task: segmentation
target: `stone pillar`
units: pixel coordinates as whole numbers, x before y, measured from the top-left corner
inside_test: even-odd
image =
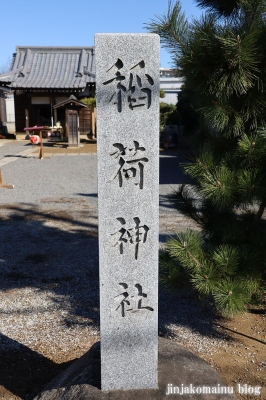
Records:
[[[102,390],[157,388],[158,324],[158,221],[159,163],[159,36],[154,34],[96,34],[95,39],[96,69],[98,179],[99,229],[101,354]]]

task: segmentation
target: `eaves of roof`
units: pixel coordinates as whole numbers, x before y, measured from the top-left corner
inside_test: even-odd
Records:
[[[13,57],[12,68],[8,73],[0,75],[0,84],[6,84],[13,89],[28,89],[32,88],[37,89],[62,89],[66,88],[81,89],[85,88],[90,83],[95,83],[95,66],[94,47],[17,47],[16,52]]]
[[[85,104],[79,101],[72,95],[68,98],[68,99],[61,102],[55,105],[54,104],[54,109],[63,107],[69,104],[73,104],[82,108],[86,108],[89,107]]]

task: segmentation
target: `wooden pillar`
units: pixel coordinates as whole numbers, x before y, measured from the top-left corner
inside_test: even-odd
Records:
[[[51,125],[52,127],[55,125],[54,116],[53,109],[54,101],[53,103],[53,98],[54,97],[50,96],[50,107],[51,113],[50,111],[51,115]]]
[[[96,108],[93,108],[91,112],[91,116],[92,132],[92,139],[95,139],[96,137]]]
[[[26,127],[29,127],[29,113],[28,109],[25,109],[25,121],[26,119],[25,123]]]
[[[32,114],[32,105],[31,107],[32,102],[32,98],[30,94],[26,93],[24,95],[24,99],[25,121],[25,127],[27,127],[31,126],[30,122],[30,118]]]
[[[65,135],[68,139],[69,134],[68,136],[69,131],[68,122],[68,109],[66,109],[65,112],[65,131],[66,135]]]
[[[57,110],[55,107],[54,112],[54,124],[58,123],[57,122]]]

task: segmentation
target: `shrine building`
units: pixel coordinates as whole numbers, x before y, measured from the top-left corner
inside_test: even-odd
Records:
[[[9,88],[14,94],[15,118],[15,128],[16,132],[23,132],[25,127],[34,126],[53,126],[59,122],[63,128],[66,124],[65,117],[65,112],[63,108],[54,109],[54,106],[67,100],[72,96],[79,100],[85,97],[95,97],[95,65],[94,47],[60,47],[36,46],[30,47],[22,46],[18,46],[13,56],[11,68],[8,72],[0,75],[0,89]],[[85,107],[80,111],[79,120],[79,128],[81,134],[90,134],[92,121],[90,108]],[[4,122],[4,115],[0,115],[0,119]]]

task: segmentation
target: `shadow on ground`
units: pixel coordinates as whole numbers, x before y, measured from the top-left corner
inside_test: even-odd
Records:
[[[57,209],[44,212],[32,205],[20,205],[0,206],[1,219],[0,264],[1,275],[0,288],[4,296],[15,290],[31,287],[54,293],[53,302],[53,308],[67,311],[64,321],[65,328],[70,330],[74,327],[88,325],[97,330],[99,326],[98,259],[97,219],[93,218],[88,222],[85,217],[89,210],[75,212],[75,203],[70,215],[68,211]],[[42,386],[67,367],[69,363],[57,364],[25,346],[6,336],[0,335],[0,357],[1,361],[0,374],[0,384],[15,395],[27,400],[33,398],[38,392]],[[26,314],[42,312],[41,308],[37,310],[30,306],[26,307],[18,304],[6,311],[1,305],[0,314],[9,312],[11,321],[13,313]],[[44,305],[43,311],[47,311]]]
[[[0,335],[1,350],[0,365],[0,385],[2,386],[14,395],[26,400],[31,399],[41,390],[39,389],[49,382],[56,376],[67,368],[74,360],[60,364],[57,364],[26,346],[1,334]],[[0,394],[1,398],[5,398],[6,394],[2,392],[0,387]]]
[[[160,185],[179,184],[185,183],[189,183],[190,181],[189,177],[184,174],[181,165],[187,160],[187,156],[183,153],[176,151],[161,151],[160,154],[159,177],[159,181]]]
[[[38,288],[39,292],[48,290],[54,294],[54,307],[62,309],[66,308],[68,312],[64,321],[65,329],[87,325],[99,330],[99,291],[97,218],[92,216],[88,219],[89,209],[82,210],[78,203],[66,210],[58,208],[52,209],[41,208],[33,205],[16,205],[0,206],[1,239],[0,244],[0,266],[1,274],[0,289],[7,297],[10,290],[29,287]],[[68,364],[57,364],[19,343],[3,335],[0,338],[1,349],[0,355],[2,365],[0,369],[0,384],[14,394],[26,400],[32,399],[36,393]],[[188,327],[194,332],[213,337],[222,337],[216,326],[216,316],[210,305],[202,306],[194,295],[188,292],[178,292],[172,293],[161,287],[159,305],[159,335],[166,337],[172,337],[178,341],[178,335],[174,334],[169,327],[170,323]],[[24,308],[21,312],[33,312]],[[6,313],[5,309],[1,308],[0,313]],[[206,316],[206,323],[202,322]]]

